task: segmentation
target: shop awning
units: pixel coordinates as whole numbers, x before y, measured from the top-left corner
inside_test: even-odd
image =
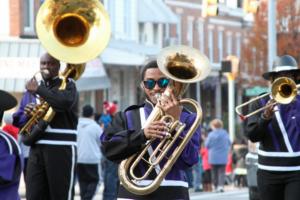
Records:
[[[21,92],[25,91],[24,84],[25,86],[26,81],[30,79],[39,69],[39,58],[14,57],[5,57],[7,58],[0,57],[0,89],[5,90],[9,92]],[[86,68],[83,74],[80,79],[76,83],[77,87],[79,91],[84,91],[100,89],[105,89],[110,87],[110,81],[107,75],[102,63],[100,59],[95,59],[87,63]],[[66,65],[62,65],[62,71],[65,66]]]
[[[112,39],[109,44],[99,56],[104,65],[106,64],[115,65],[122,65],[137,66],[142,64],[145,59],[145,55],[156,54],[158,50],[156,48],[148,46],[140,45],[136,43],[130,41],[126,41],[114,40]],[[46,52],[39,41],[40,40],[34,39],[10,39],[12,40],[8,40],[0,41],[0,57],[20,57],[24,58],[26,57],[35,58],[39,59],[42,54]]]
[[[139,0],[138,3],[138,18],[139,22],[143,22],[162,23],[167,23],[174,24],[178,23],[178,18],[172,11],[163,1],[159,0]]]
[[[101,54],[101,59],[105,64],[118,65],[125,65],[138,66],[142,64],[145,60],[145,56],[140,55],[123,50],[121,50],[114,48],[107,47]]]

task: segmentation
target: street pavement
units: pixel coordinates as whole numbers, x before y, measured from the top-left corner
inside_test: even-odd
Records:
[[[225,188],[225,192],[221,193],[209,192],[201,192],[196,193],[194,192],[190,193],[190,199],[193,200],[229,200],[227,199],[234,200],[249,200],[248,192],[248,188],[237,188],[232,186],[228,186],[226,187]]]
[[[228,200],[230,197],[230,200],[247,200],[249,199],[248,194],[248,189],[246,188],[237,188],[231,185],[224,187],[225,192],[224,193],[206,192],[196,192],[192,189],[189,190],[190,194],[190,199],[193,200]],[[19,192],[21,196],[21,200],[26,200],[25,195],[25,186],[22,178],[21,182]],[[94,199],[95,200],[100,200],[102,199],[103,185],[104,184],[101,184]],[[75,195],[74,200],[81,200],[80,197],[79,188],[78,184],[76,184],[75,189]]]

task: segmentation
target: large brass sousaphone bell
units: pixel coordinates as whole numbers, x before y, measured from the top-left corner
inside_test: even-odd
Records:
[[[39,40],[48,53],[57,59],[68,64],[65,69],[61,74],[62,82],[58,90],[65,90],[69,78],[75,80],[79,79],[85,69],[85,64],[86,62],[95,58],[102,52],[109,42],[111,31],[110,21],[108,14],[99,0],[47,0],[41,5],[36,18],[36,29]],[[31,131],[34,125],[38,123],[42,119],[47,122],[49,122],[53,119],[55,112],[52,108],[46,101],[43,101],[39,104],[38,104],[31,114],[31,117],[28,121],[22,128],[20,132],[24,137],[28,144],[35,140],[35,136],[31,136]]]
[[[202,109],[196,101],[192,99],[181,99],[179,104],[190,104],[196,111],[196,117],[194,122],[183,138],[181,134],[186,125],[177,120],[174,120],[172,116],[165,114],[158,103],[154,108],[144,124],[144,127],[153,121],[164,121],[168,123],[169,131],[168,136],[161,140],[160,142],[146,160],[144,157],[152,147],[152,145],[155,140],[149,140],[143,149],[138,153],[122,161],[119,167],[119,177],[122,184],[128,191],[138,195],[145,195],[154,191],[158,188],[165,177],[171,169],[198,127],[202,119]],[[175,96],[181,96],[189,83],[190,83],[202,80],[207,77],[211,69],[208,58],[202,54],[197,50],[187,46],[173,46],[164,48],[158,56],[157,61],[160,70],[168,77],[176,82],[174,85],[169,84],[168,88],[164,91],[167,93],[169,89],[173,89]],[[149,166],[142,175],[135,174],[134,169],[138,167],[138,162],[144,162]],[[146,179],[153,170],[157,171],[159,167],[160,169],[155,179],[150,181]],[[143,184],[144,180],[148,184]]]
[[[42,44],[52,56],[64,62],[73,64],[84,63],[97,57],[104,49],[109,42],[111,31],[109,16],[102,5],[99,0],[46,0],[41,6],[37,15],[36,26],[37,34]]]

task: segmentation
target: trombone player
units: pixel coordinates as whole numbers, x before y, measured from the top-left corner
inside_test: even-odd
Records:
[[[123,112],[118,112],[109,126],[104,132],[101,137],[103,154],[110,160],[115,162],[119,162],[139,152],[149,140],[155,139],[148,151],[144,157],[149,157],[151,149],[153,150],[159,141],[166,137],[168,129],[167,124],[161,121],[153,121],[144,127],[142,126],[153,110],[156,104],[160,104],[164,112],[186,124],[182,135],[184,135],[195,119],[195,114],[190,112],[179,104],[179,99],[174,94],[174,90],[169,90],[169,95],[162,95],[158,103],[157,94],[163,94],[171,82],[174,83],[173,80],[166,77],[159,68],[156,60],[151,60],[143,66],[140,76],[141,81],[140,86],[145,94],[146,98],[143,104],[139,105],[133,105],[129,107]],[[135,194],[131,192],[122,184],[120,184],[118,195],[118,199],[189,199],[188,184],[183,170],[194,165],[198,160],[198,155],[200,132],[199,126],[194,134],[177,160],[158,188],[149,194]],[[139,181],[138,185],[144,185],[155,178],[160,170],[161,165],[152,170],[148,177],[144,180]],[[138,164],[134,171],[140,175],[144,172],[148,166],[142,159]]]
[[[296,94],[295,98],[291,103],[285,104],[277,104],[275,98],[270,95],[260,99],[254,103],[250,104],[249,109],[250,112],[254,111],[266,105],[271,105],[262,111],[247,118],[245,126],[246,136],[253,142],[259,142],[258,159],[258,170],[257,177],[258,187],[261,199],[266,200],[297,200],[300,195],[300,122],[300,96]],[[296,61],[294,58],[288,55],[284,55],[275,61],[273,67],[273,71],[267,72],[263,74],[264,78],[272,83],[279,78],[286,77],[291,79],[298,83],[300,80],[300,70]]]

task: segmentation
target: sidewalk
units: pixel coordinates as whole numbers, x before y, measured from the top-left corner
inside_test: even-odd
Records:
[[[26,200],[25,193],[26,193],[25,184],[23,180],[23,176],[21,179],[19,190],[19,192],[21,199],[22,200]],[[94,198],[95,199],[100,200],[102,199],[103,185],[104,184],[101,184],[99,189],[98,189],[97,193]],[[74,200],[81,200],[80,197],[80,191],[79,186],[77,183],[75,186],[75,193]]]
[[[19,191],[21,198],[21,200],[26,200],[25,195],[25,185],[22,177],[20,186]],[[224,193],[231,191],[239,190],[242,188],[238,188],[236,187],[232,184],[233,185],[225,185],[224,188]],[[94,199],[101,200],[102,198],[103,187],[103,183],[102,183],[99,188],[95,197],[94,198]],[[194,192],[194,189],[192,188],[189,189],[190,196],[199,195],[199,194],[203,194],[216,193],[214,192]],[[75,195],[74,200],[80,200],[80,193],[79,186],[77,183],[75,186]]]

